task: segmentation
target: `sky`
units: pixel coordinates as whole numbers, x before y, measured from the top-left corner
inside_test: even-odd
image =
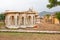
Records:
[[[29,9],[30,8],[35,10],[39,12],[44,11],[54,12],[55,11],[60,11],[60,6],[55,7],[51,9],[49,9],[45,6],[48,4],[48,0],[0,0],[0,12],[2,12],[6,10],[11,10],[20,11],[24,11]],[[60,1],[60,0],[59,0],[59,1]]]

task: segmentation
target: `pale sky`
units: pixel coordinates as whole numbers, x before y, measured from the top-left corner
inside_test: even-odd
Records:
[[[20,11],[24,11],[30,9],[28,8],[33,8],[35,10],[39,12],[44,11],[60,11],[60,6],[55,7],[51,9],[49,9],[45,6],[48,4],[48,0],[0,0],[0,12],[2,12],[6,10],[11,10]],[[60,1],[60,0],[59,0],[59,1]]]

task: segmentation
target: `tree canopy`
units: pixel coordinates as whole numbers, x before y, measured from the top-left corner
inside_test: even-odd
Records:
[[[60,1],[56,0],[49,0],[50,5],[49,3],[47,6],[49,8],[50,8],[60,5]]]

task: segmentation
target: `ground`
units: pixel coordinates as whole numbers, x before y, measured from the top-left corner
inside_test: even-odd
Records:
[[[37,33],[12,33],[4,32],[0,32],[0,40],[60,40],[60,34],[49,34]]]
[[[47,34],[45,33],[46,34],[42,33],[15,33],[11,32],[13,33],[9,32],[0,32],[0,40],[60,40],[60,34]],[[49,30],[56,31],[60,31],[60,25],[52,24],[44,22],[40,22],[42,23],[36,25],[39,27],[35,28],[25,28],[27,31],[27,29],[31,30],[35,29],[33,30],[45,30],[43,31],[48,30],[51,31]],[[0,23],[0,29],[5,29],[5,27],[4,23]]]

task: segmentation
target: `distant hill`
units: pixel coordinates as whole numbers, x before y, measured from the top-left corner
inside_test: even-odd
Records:
[[[41,16],[41,17],[47,14],[53,14],[53,12],[49,12],[43,11],[38,14]]]

